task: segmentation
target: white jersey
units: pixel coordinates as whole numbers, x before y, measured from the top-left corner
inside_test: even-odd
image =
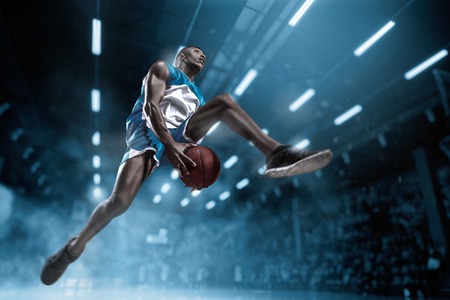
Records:
[[[197,86],[179,69],[167,63],[169,70],[169,78],[167,82],[167,88],[164,96],[160,103],[160,108],[168,129],[173,129],[177,128],[187,119],[191,117],[193,113],[197,111],[198,108],[204,104],[204,99]],[[147,127],[153,129],[150,119],[143,109],[142,117],[146,122]]]

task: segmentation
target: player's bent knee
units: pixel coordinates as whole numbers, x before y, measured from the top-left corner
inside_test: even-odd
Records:
[[[230,108],[237,104],[236,103],[231,95],[227,93],[225,93],[218,95],[217,98],[221,103],[223,105],[229,108]]]
[[[228,93],[224,93],[219,96],[226,102],[235,102],[232,96],[230,96],[232,95]]]

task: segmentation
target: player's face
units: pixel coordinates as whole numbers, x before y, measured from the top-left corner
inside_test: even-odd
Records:
[[[188,65],[194,66],[200,71],[202,70],[206,62],[206,57],[200,49],[196,48],[190,48],[185,54],[185,60]]]

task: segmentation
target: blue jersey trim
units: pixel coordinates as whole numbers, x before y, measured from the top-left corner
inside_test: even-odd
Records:
[[[199,89],[195,84],[195,82],[190,81],[186,74],[185,74],[178,68],[169,63],[165,62],[168,68],[169,72],[169,77],[165,84],[170,85],[187,85],[191,91],[195,94],[199,101],[199,107],[204,106],[205,102],[204,98]],[[136,101],[131,113],[130,114],[127,119],[127,129],[131,123],[136,123],[142,121],[142,110],[144,102],[145,91],[145,87],[146,86],[142,85],[141,90],[141,94]]]
[[[169,70],[169,78],[167,82],[168,85],[183,85],[183,84],[187,85],[192,92],[196,95],[199,101],[201,107],[204,103],[204,98],[199,89],[195,84],[195,82],[190,81],[190,80],[185,73],[184,73],[178,68],[169,63],[165,62]]]

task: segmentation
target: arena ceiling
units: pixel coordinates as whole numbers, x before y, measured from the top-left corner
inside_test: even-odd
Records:
[[[319,173],[282,180],[267,179],[257,173],[265,161],[256,149],[221,125],[205,139],[204,144],[214,149],[223,162],[235,154],[240,159],[231,169],[224,169],[216,185],[205,192],[203,202],[217,199],[222,192],[229,190],[232,196],[227,202],[260,201],[282,194],[290,197],[311,186],[330,193],[352,186],[364,185],[380,177],[413,167],[412,150],[418,147],[430,148],[433,155],[443,155],[442,151],[433,152],[448,133],[446,101],[439,91],[440,78],[445,91],[449,89],[450,58],[447,56],[411,80],[404,79],[406,72],[439,51],[450,47],[450,2],[443,0],[339,0],[316,0],[295,26],[289,26],[288,22],[305,1],[281,0],[234,0],[86,1],[3,1],[0,6],[1,60],[1,81],[0,118],[2,142],[0,156],[1,181],[19,193],[30,195],[42,202],[72,198],[91,199],[93,174],[99,173],[102,179],[100,185],[106,194],[111,190],[117,168],[125,148],[124,131],[125,120],[140,92],[140,82],[151,64],[159,58],[171,61],[180,45],[199,45],[207,56],[206,68],[195,80],[207,98],[222,92],[233,93],[249,70],[254,69],[258,74],[242,95],[234,98],[271,135],[282,142],[296,144],[305,139],[310,140],[309,149],[330,148],[335,152],[334,163]],[[179,181],[170,180],[170,168],[165,168],[143,188],[140,197],[153,199],[164,182],[173,182],[171,190],[162,199],[179,207],[179,200],[190,195]],[[354,55],[354,50],[391,20],[396,25],[361,56]],[[91,53],[93,18],[101,20],[101,55]],[[337,117],[355,105],[361,105],[363,111],[341,125],[333,124]],[[314,96],[297,110],[289,111],[289,105],[309,89],[315,90]],[[94,87],[101,91],[101,112],[95,114],[91,109],[91,91]],[[249,178],[250,185],[238,191],[234,185],[243,178]],[[101,145],[92,145],[93,132],[101,132]],[[95,169],[92,164],[93,155],[101,156],[101,168]]]

